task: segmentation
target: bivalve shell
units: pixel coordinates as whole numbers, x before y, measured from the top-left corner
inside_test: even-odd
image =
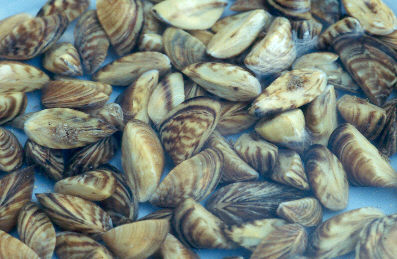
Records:
[[[48,0],[45,5],[41,8],[37,14],[38,17],[46,16],[54,14],[61,13],[65,14],[69,21],[70,22],[74,20],[78,17],[88,9],[90,3],[89,0]]]
[[[0,125],[4,124],[7,122],[12,120],[19,115],[25,111],[27,103],[27,98],[25,93],[21,92],[12,92],[8,93],[0,93]]]
[[[21,145],[15,135],[10,131],[4,128],[0,128],[0,171],[11,172],[21,167],[23,162],[23,150]]]
[[[169,233],[168,233],[165,240],[164,241],[157,252],[155,253],[160,257],[164,259],[171,259],[175,258],[186,259],[199,259],[199,256],[192,250],[184,246],[176,237]]]
[[[264,9],[266,8],[265,4],[263,0],[236,0],[232,5],[230,8],[230,10],[237,12],[249,11],[252,10],[260,9]]]
[[[229,135],[236,134],[248,129],[253,126],[258,119],[254,116],[248,113],[249,102],[234,102],[222,100],[221,103],[221,113],[219,122],[216,129],[223,135]]]
[[[323,49],[330,46],[333,46],[335,40],[344,35],[353,34],[363,34],[364,32],[359,21],[356,19],[352,17],[347,17],[333,24],[324,31],[320,36],[318,46],[321,49]]]
[[[83,74],[80,58],[79,54],[76,48],[70,43],[57,43],[45,52],[43,60],[43,67],[49,71],[59,75],[68,76],[82,76]]]
[[[146,51],[157,51],[161,52],[163,49],[163,44],[162,35],[163,27],[160,21],[156,19],[151,11],[153,4],[148,1],[143,1],[144,22],[142,29],[140,33],[139,44],[139,50]]]
[[[310,12],[311,10],[311,1],[309,0],[296,0],[292,1],[286,0],[266,0],[267,4],[273,8],[278,11],[283,15],[289,17],[293,19],[297,19],[308,20],[312,17]]]
[[[124,123],[124,118],[123,111],[120,105],[116,103],[108,103],[103,106],[103,107],[96,110],[86,111],[92,116],[98,118],[114,126],[119,130],[125,129],[124,128],[125,124]]]
[[[339,20],[342,14],[341,5],[339,0],[311,0],[311,12],[313,16],[326,23],[327,24],[333,24]]]
[[[30,259],[39,259],[42,257],[40,257],[30,248],[21,241],[7,233],[1,230],[0,231],[0,258],[9,258]]]
[[[211,40],[214,35],[213,33],[207,30],[190,30],[189,33],[193,36],[198,39],[206,46],[208,45],[208,44]]]
[[[380,136],[379,141],[378,147],[381,152],[387,156],[390,156],[397,152],[397,99],[393,99],[391,100],[385,104],[384,108],[386,112],[387,117],[385,126]]]
[[[283,218],[292,223],[297,223],[303,226],[307,227],[311,227],[316,226],[321,223],[323,215],[323,210],[321,205],[319,201],[314,198],[308,197],[301,199],[292,201],[284,202],[279,205],[277,209],[277,215]]]

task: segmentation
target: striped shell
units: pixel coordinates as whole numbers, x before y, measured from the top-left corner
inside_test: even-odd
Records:
[[[39,259],[42,257],[40,257],[30,248],[21,241],[7,233],[1,230],[0,231],[0,258],[8,258],[29,259]]]
[[[339,0],[311,0],[311,12],[314,17],[327,24],[333,24],[339,20],[342,14],[341,6]]]
[[[198,154],[184,161],[171,170],[158,187],[150,199],[151,204],[160,207],[175,207],[182,201],[187,198],[191,198],[199,202],[205,199],[215,189],[219,182],[221,175],[223,158],[216,150],[210,149],[206,149]]]
[[[116,180],[111,171],[104,170],[98,169],[96,170],[87,172],[79,175],[66,178],[57,182],[54,187],[54,192],[63,194],[76,196],[85,199],[93,201],[99,201],[104,200],[108,198],[114,193],[116,186]]]
[[[396,99],[392,99],[392,100],[386,103],[384,107],[387,117],[387,121],[383,130],[380,136],[378,147],[381,152],[387,156],[391,156],[397,152],[397,103]]]
[[[82,76],[83,72],[78,51],[71,43],[59,43],[55,44],[45,52],[44,57],[42,61],[43,67],[49,71],[59,75],[68,76]]]
[[[151,11],[153,4],[149,1],[143,1],[144,17],[144,21],[142,29],[139,40],[139,50],[146,51],[157,51],[161,52],[163,49],[163,44],[162,35],[163,27],[160,21],[156,19]]]
[[[10,131],[4,128],[0,128],[0,171],[11,172],[21,167],[23,160],[23,150],[21,145],[15,135]]]
[[[236,0],[232,5],[230,8],[231,11],[240,12],[248,11],[252,10],[261,9],[265,9],[265,4],[263,0]]]
[[[253,126],[258,119],[254,116],[248,113],[249,102],[234,102],[223,100],[221,103],[221,113],[219,122],[216,129],[218,131],[224,136],[229,135],[236,134],[248,129]],[[197,89],[202,90],[202,87]]]
[[[102,107],[109,99],[109,97],[112,92],[112,86],[110,85],[97,82],[73,79],[64,79],[52,81],[42,90],[41,100],[44,106],[48,108],[64,108],[87,109],[93,109]]]
[[[1,125],[13,119],[25,111],[27,103],[27,98],[24,92],[11,92],[9,93],[0,93],[0,125]]]
[[[56,235],[55,230],[50,220],[47,216],[36,204],[32,202],[28,202],[21,210],[18,217],[18,223],[17,227],[19,238],[26,244],[35,251],[40,258],[47,259],[51,259],[54,252],[56,241]]]
[[[307,227],[311,227],[316,226],[321,223],[323,215],[323,210],[321,205],[319,201],[314,198],[310,197],[281,203],[277,209],[277,215],[282,218],[283,218],[292,223],[297,223],[303,226]]]
[[[161,258],[168,259],[174,258],[193,259],[199,259],[199,256],[192,250],[187,247],[184,246],[176,237],[169,233],[168,233],[165,240],[164,241],[159,249],[156,254],[158,254]]]
[[[329,27],[320,35],[318,46],[321,49],[331,46],[333,46],[335,40],[344,35],[351,34],[363,34],[363,30],[361,26],[361,25],[357,19],[351,17],[347,17],[341,20],[340,20]]]
[[[31,200],[34,184],[34,171],[33,167],[30,167],[14,172],[0,179],[0,186],[2,187],[0,190],[0,230],[10,232],[12,228],[16,225],[18,215],[22,207]],[[0,252],[4,249],[0,249]],[[2,242],[0,242],[1,247]]]
[[[267,3],[273,8],[278,11],[283,15],[291,18],[292,19],[297,19],[308,20],[312,17],[310,12],[311,10],[311,0],[292,0],[294,1],[286,0],[266,0]]]
[[[188,158],[199,152],[215,128],[219,120],[220,114],[220,103],[210,98],[202,97],[197,97],[188,100],[174,108],[163,121],[159,126],[159,132],[161,140],[165,150],[169,153],[175,164],[179,164]]]
[[[100,119],[114,126],[119,130],[122,130],[124,127],[124,118],[123,111],[120,105],[116,103],[107,103],[102,107],[96,110],[94,110],[86,111],[92,116]]]
[[[70,22],[77,18],[78,17],[89,7],[90,1],[88,0],[48,0],[44,6],[40,9],[37,15],[39,17],[52,15],[53,14],[61,13],[65,14],[69,21]]]
[[[92,202],[79,198],[74,196],[54,193],[35,193],[37,199],[43,207],[46,214],[50,217],[51,221],[63,228],[64,230],[77,231],[87,234],[98,234],[106,231],[112,228],[112,222],[109,215],[98,206]]]
[[[2,38],[0,38],[0,57],[2,58],[24,60],[33,58],[44,52],[54,44],[62,35],[68,24],[67,18],[62,14],[54,14],[49,16],[32,18],[16,26],[6,35]]]
[[[129,53],[134,47],[139,35],[139,33],[142,27],[144,18],[143,13],[143,5],[141,0],[97,0],[96,5],[98,18],[112,45],[119,56],[123,56]]]
[[[78,21],[74,30],[74,43],[79,53],[83,63],[85,70],[88,74],[92,74],[96,72],[100,67],[105,60],[109,47],[110,43],[106,34],[100,24],[95,10],[91,10],[83,14]]]

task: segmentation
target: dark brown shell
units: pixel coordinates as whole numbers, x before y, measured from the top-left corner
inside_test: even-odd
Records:
[[[21,167],[23,160],[23,150],[21,145],[15,135],[10,131],[4,128],[0,128],[0,171],[11,172]]]
[[[385,104],[384,109],[385,109],[387,118],[386,119],[386,123],[384,128],[380,136],[378,147],[381,152],[387,156],[391,156],[397,152],[397,99],[393,99]]]
[[[78,17],[89,7],[90,1],[88,0],[48,0],[46,4],[41,8],[37,14],[38,17],[47,16],[54,14],[58,14],[61,13],[65,14],[69,21],[70,22],[77,18]]]

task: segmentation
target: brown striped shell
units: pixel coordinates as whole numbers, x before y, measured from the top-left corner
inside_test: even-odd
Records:
[[[54,14],[61,13],[65,14],[69,21],[70,22],[74,20],[82,14],[89,7],[90,1],[88,0],[48,0],[45,5],[41,8],[37,14],[38,17],[47,16]]]
[[[69,160],[68,170],[67,175],[74,175],[82,173],[91,170],[95,169],[111,160],[115,154],[118,148],[118,143],[114,136],[110,136],[102,139],[95,143],[86,146],[73,152]]]
[[[97,205],[92,202],[74,196],[54,193],[36,193],[36,198],[43,207],[46,213],[54,223],[66,230],[83,232],[82,233],[95,235],[106,231],[112,228],[112,222],[110,216]]]
[[[108,103],[99,109],[87,111],[91,116],[98,118],[114,126],[119,130],[123,129],[125,125],[124,122],[124,118],[123,111],[120,105],[116,103]]]
[[[346,173],[341,163],[335,155],[328,150],[328,148],[322,145],[317,144],[310,147],[305,153],[304,159],[305,163],[305,168],[310,184],[312,190],[315,196],[316,196],[325,208],[336,211],[345,209],[348,205],[349,193],[349,185],[347,179]]]
[[[40,257],[30,248],[21,241],[20,240],[1,230],[0,231],[0,257],[3,258],[9,258],[30,259],[39,259],[42,257]]]
[[[98,71],[93,77],[94,80],[97,81],[113,85],[127,86],[131,84],[137,80],[142,74],[151,70],[158,70],[161,77],[168,72],[171,68],[170,59],[165,55],[161,53],[157,52],[145,51],[147,52],[137,52],[123,57],[107,65]]]
[[[143,5],[141,0],[97,0],[96,5],[98,18],[112,45],[119,56],[123,56],[129,53],[134,47],[138,39],[139,33],[142,27],[144,18],[143,13]]]
[[[61,259],[81,259],[88,255],[93,251],[98,249],[104,252],[108,256],[101,259],[113,259],[113,257],[109,251],[103,245],[92,239],[82,234],[73,232],[59,232],[56,237],[56,246],[55,251],[57,256]]]
[[[389,162],[383,157],[376,147],[365,138],[355,127],[348,123],[346,123],[339,126],[330,137],[329,144],[331,151],[333,151],[342,163],[347,173],[349,181],[354,185],[361,186],[392,187],[397,186],[397,174],[391,166]]]
[[[199,256],[192,250],[187,247],[184,246],[176,237],[169,233],[168,233],[164,241],[157,252],[155,253],[160,257],[166,259],[178,258],[189,259],[199,259]]]
[[[221,102],[221,113],[219,122],[216,129],[218,131],[224,136],[239,133],[253,126],[258,119],[254,116],[248,113],[249,102],[234,102],[223,100]],[[203,88],[197,88],[200,90]]]
[[[286,0],[266,0],[267,4],[279,12],[283,15],[292,18],[290,19],[295,19],[300,20],[298,19],[306,20],[310,19],[312,17],[310,12],[311,10],[311,1],[309,0],[292,0],[294,1]]]
[[[254,181],[258,179],[259,175],[257,171],[253,168],[237,154],[230,143],[218,132],[214,131],[208,140],[206,146],[213,149],[219,153],[223,156],[223,165],[221,181],[222,183],[229,182]]]
[[[320,203],[317,199],[310,197],[300,199],[281,203],[277,209],[277,215],[282,218],[283,218],[292,223],[297,223],[303,226],[308,227],[316,226],[321,223],[323,216],[323,211],[322,207]]]
[[[0,57],[2,58],[24,60],[33,58],[44,52],[54,44],[62,35],[66,29],[68,22],[67,18],[62,14],[53,14],[53,15],[29,19],[11,29],[7,35],[0,39]]]
[[[19,238],[26,244],[35,251],[40,258],[47,259],[51,259],[54,252],[56,241],[56,235],[55,230],[50,220],[47,216],[36,204],[32,202],[28,202],[21,210],[18,217],[18,223],[17,227]]]
[[[24,205],[31,200],[34,184],[34,167],[28,167],[21,170],[16,171],[0,179],[0,186],[2,187],[0,190],[0,230],[10,232],[12,228],[16,225],[19,212]],[[4,249],[0,249],[1,252]],[[2,242],[0,242],[1,247]]]
[[[42,61],[43,67],[49,71],[59,75],[68,76],[82,76],[83,72],[78,51],[71,43],[67,43],[59,43],[55,44],[45,52],[44,56]]]
[[[191,198],[199,202],[208,197],[217,186],[221,177],[223,156],[213,149],[205,149],[196,155],[184,161],[171,170],[163,180],[153,194],[150,199],[151,204],[161,207],[175,207],[182,201],[187,198]]]
[[[183,201],[175,208],[172,220],[172,223],[175,230],[180,241],[189,247],[204,249],[230,249],[236,246],[226,238],[222,230],[225,224],[218,218],[205,209],[202,205],[190,198]]]
[[[24,149],[25,162],[30,165],[38,165],[41,170],[48,176],[52,179],[56,181],[60,180],[64,178],[65,170],[65,166],[64,155],[62,150],[52,149],[42,146],[28,139],[25,144]]]
[[[11,92],[9,93],[0,93],[0,125],[4,124],[9,121],[14,119],[17,116],[24,112],[26,108],[27,102],[27,98],[24,92]]]
[[[381,152],[387,156],[391,156],[397,152],[397,101],[396,99],[392,99],[385,104],[384,108],[386,112],[387,117],[385,126],[380,136],[378,147]]]
[[[339,0],[311,0],[311,12],[314,17],[327,24],[333,24],[339,20],[342,14],[341,6]]]
[[[33,17],[32,15],[25,13],[20,13],[8,17],[4,19],[0,20],[0,40],[9,34],[12,30],[12,29],[28,20],[32,19]]]
[[[64,108],[87,109],[93,109],[102,107],[109,99],[109,97],[112,92],[112,86],[107,84],[91,81],[72,79],[64,79],[52,81],[45,87],[42,90],[41,100],[44,106],[48,108]]]
[[[209,211],[213,213],[221,219],[227,224],[238,224],[257,219],[272,218],[276,216],[276,212],[278,205],[282,202],[299,199],[306,196],[304,192],[287,186],[275,183],[263,181],[264,182],[242,182],[229,184],[217,190],[208,200],[206,204]]]
[[[197,97],[188,100],[174,108],[163,121],[159,126],[159,132],[161,140],[165,150],[169,153],[175,164],[179,164],[188,158],[199,152],[215,128],[219,120],[220,114],[220,103],[207,97]],[[185,136],[182,139],[181,136]]]
[[[334,48],[339,55],[341,60],[348,71],[361,88],[372,103],[379,106],[383,105],[391,93],[397,82],[397,53],[379,40],[367,35],[348,35],[338,38],[334,43]]]
[[[11,172],[21,167],[23,160],[23,150],[21,145],[15,135],[10,131],[4,128],[0,128],[0,171]]]
[[[170,226],[168,220],[162,219],[155,219],[151,220],[145,220],[119,226],[108,231],[102,235],[102,239],[114,254],[120,258],[147,258],[158,250],[168,234]]]
[[[210,41],[214,35],[215,34],[207,30],[190,30],[189,33],[193,36],[198,39],[206,46],[207,46]]]
[[[129,186],[136,191],[137,198],[139,202],[145,202],[149,200],[158,187],[165,164],[165,160],[164,151],[160,141],[155,131],[147,124],[138,120],[133,120],[128,122],[124,130],[122,140],[122,164]]]
[[[24,63],[12,61],[0,61],[0,93],[15,92],[28,92],[40,89],[48,83],[50,79],[44,72],[37,68],[33,66]]]
[[[104,200],[108,198],[114,193],[116,186],[116,180],[111,171],[104,170],[98,169],[96,170],[87,172],[79,175],[66,178],[59,181],[55,184],[54,188],[54,192],[63,194],[76,196],[85,199],[93,201],[100,201]]]
[[[151,11],[153,4],[149,1],[143,1],[144,22],[142,28],[140,35],[139,42],[139,50],[146,51],[157,51],[161,52],[163,49],[163,44],[162,35],[163,27],[160,21],[156,19]]]
[[[340,20],[333,24],[329,27],[321,34],[319,39],[318,46],[321,49],[323,49],[330,46],[333,46],[335,40],[344,35],[353,34],[363,34],[364,32],[361,26],[361,25],[357,19],[351,17],[347,17],[345,18]]]
[[[254,10],[259,9],[265,9],[265,4],[263,0],[236,0],[230,7],[231,12],[232,11],[239,12]]]
[[[240,136],[234,144],[234,148],[238,155],[262,175],[266,177],[272,172],[277,160],[278,154],[278,147],[260,138],[257,134],[251,133],[252,134],[245,133]]]
[[[199,40],[183,30],[171,27],[164,31],[163,38],[164,48],[165,52],[168,56],[173,64],[178,70],[182,70],[189,65],[194,63],[203,62],[207,59],[206,54],[206,46]]]
[[[110,43],[106,34],[100,24],[95,10],[90,10],[81,16],[78,21],[74,30],[74,43],[79,53],[83,63],[85,71],[89,74],[95,73],[100,67],[105,60],[108,50]]]

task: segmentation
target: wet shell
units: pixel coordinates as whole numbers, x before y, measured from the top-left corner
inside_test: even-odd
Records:
[[[304,159],[306,172],[308,176],[311,188],[316,196],[322,204],[325,207],[331,210],[342,210],[346,208],[348,204],[349,190],[349,185],[347,179],[346,173],[337,157],[328,150],[325,146],[316,144],[310,147],[308,151],[306,151]]]
[[[397,19],[392,10],[381,0],[341,0],[344,6],[346,11],[349,15],[358,19],[364,29],[368,32],[375,35],[386,35],[392,33],[397,27]]]
[[[255,44],[253,48],[245,58],[244,63],[249,69],[257,73],[267,75],[281,72],[289,68],[294,61],[297,55],[295,46],[293,41],[291,29],[291,25],[288,19],[281,17],[277,17],[272,23],[265,36],[262,40]]]
[[[225,0],[167,0],[155,5],[152,9],[153,14],[160,20],[178,28],[190,30],[202,30],[209,29],[221,16],[228,2]]]
[[[104,138],[97,142],[86,146],[74,152],[69,160],[68,171],[68,175],[74,175],[82,173],[91,170],[95,169],[111,160],[115,154],[118,148],[118,143],[114,136]]]
[[[305,230],[301,225],[297,224],[288,224],[281,226],[275,227],[275,229],[266,236],[256,248],[250,258],[253,259],[261,259],[265,258],[274,259],[280,259],[295,258],[294,256],[304,253],[308,244],[308,235]]]
[[[81,15],[88,8],[90,3],[89,0],[48,0],[46,4],[40,9],[37,15],[38,17],[47,16],[54,14],[60,13],[64,13],[70,22],[72,21]]]
[[[22,242],[16,238],[5,232],[1,230],[0,231],[0,258],[9,258],[30,259],[38,259],[42,258],[40,257],[30,248]]]
[[[277,160],[272,173],[271,178],[273,180],[280,183],[294,187],[301,190],[309,190],[310,188],[306,173],[305,172],[302,160],[298,153],[292,150],[279,149]]]
[[[329,143],[329,147],[340,160],[347,173],[348,178],[351,183],[358,186],[392,187],[397,185],[397,174],[391,166],[389,162],[385,160],[375,146],[370,143],[355,127],[347,123],[339,126],[330,137]]]
[[[29,167],[24,169],[14,172],[0,179],[0,186],[2,187],[0,190],[0,230],[8,232],[16,225],[19,212],[24,205],[31,200],[34,184],[34,171],[33,167]],[[1,252],[4,249],[0,249]]]
[[[99,168],[101,169],[110,170],[115,178],[116,180],[116,187],[114,192],[109,198],[105,200],[100,203],[101,205],[111,217],[114,226],[117,226],[135,221],[138,215],[138,201],[135,193],[130,188],[128,185],[124,175],[119,172],[115,169],[108,166],[104,167]]]
[[[387,117],[385,126],[380,136],[379,142],[378,146],[380,151],[387,156],[390,156],[397,152],[397,104],[396,99],[393,99],[385,104],[384,108],[386,112]]]
[[[199,256],[190,249],[184,246],[176,237],[171,234],[167,234],[166,238],[160,247],[156,254],[161,258],[166,259],[172,259],[176,258],[187,259],[199,259]]]
[[[270,218],[277,217],[276,212],[278,205],[282,202],[299,199],[304,197],[305,193],[297,189],[275,183],[268,182],[240,182],[227,185],[221,188],[214,193],[207,202],[207,208],[227,224],[241,224],[245,222],[258,219]]]
[[[311,12],[314,17],[328,24],[333,24],[339,20],[342,14],[341,6],[339,0],[311,0]]]
[[[158,187],[165,163],[164,151],[155,131],[146,123],[136,120],[131,120],[125,127],[122,140],[122,164],[126,177],[128,183],[131,188],[136,190],[137,198],[140,202],[146,202],[151,197]]]
[[[334,130],[338,125],[337,116],[336,105],[337,107],[335,88],[331,85],[329,85],[320,96],[319,96],[312,102],[306,107],[304,115],[305,115],[306,126],[311,134],[312,143],[318,144],[327,145],[330,136]]]
[[[245,133],[240,136],[234,144],[234,148],[238,155],[245,161],[261,174],[266,177],[272,172],[278,157],[278,147],[268,142],[261,139],[258,135]]]
[[[163,40],[165,52],[171,60],[172,64],[179,70],[182,70],[189,65],[192,64],[205,61],[206,59],[206,47],[201,41],[194,37],[190,34],[180,29],[170,27],[164,32],[163,36]]]
[[[98,118],[116,127],[117,129],[122,130],[124,127],[124,118],[123,111],[120,105],[116,103],[108,103],[103,106],[103,107],[96,110],[89,111],[89,114],[94,117]]]
[[[171,68],[170,60],[167,56],[158,52],[139,52],[128,55],[114,61],[98,71],[93,77],[94,80],[97,81],[113,85],[127,86],[135,81],[143,74],[148,71],[153,70],[158,70],[161,76],[167,73]]]
[[[271,142],[282,146],[288,148],[301,152],[307,147],[308,143],[308,137],[307,132],[305,129],[305,120],[303,112],[299,108],[294,110],[288,111],[276,116],[269,120],[265,118],[259,121],[255,126],[255,130],[260,136],[266,140]]]
[[[19,62],[11,61],[0,61],[0,93],[15,92],[28,92],[40,89],[47,84],[50,80],[48,76],[44,72],[33,66]]]
[[[97,205],[89,201],[74,196],[54,193],[35,193],[37,199],[43,207],[46,214],[50,217],[51,221],[63,228],[64,230],[77,231],[87,234],[98,234],[106,231],[112,228],[112,222],[109,215]]]
[[[199,202],[206,198],[214,191],[218,184],[222,174],[223,162],[223,156],[216,150],[208,148],[196,155],[182,162],[169,172],[169,173],[160,184],[150,199],[151,204],[161,207],[175,207],[186,198],[191,198]]]
[[[183,76],[181,73],[171,73],[164,77],[162,81],[155,87],[150,97],[148,104],[148,114],[150,118],[155,124],[159,124],[173,108],[182,103],[185,99],[185,94]]]
[[[219,122],[216,129],[223,135],[227,135],[236,134],[241,132],[253,126],[258,119],[248,113],[249,102],[234,102],[222,100],[221,103],[221,113]]]
[[[201,41],[206,47],[211,40],[214,35],[213,33],[207,30],[192,30],[188,32],[190,33],[190,34]]]
[[[219,133],[219,132],[215,131],[210,137],[206,145],[207,147],[212,148],[218,152],[221,153],[224,158],[221,181],[224,182],[254,181],[258,179],[259,175],[257,171],[255,170],[243,160],[239,156],[228,141]]]
[[[23,160],[23,150],[18,140],[14,134],[10,131],[4,128],[0,128],[0,171],[11,172],[21,167]]]
[[[266,0],[268,5],[270,6],[279,12],[283,15],[289,17],[293,19],[298,19],[308,20],[312,17],[310,12],[311,10],[311,1],[309,0],[296,0],[292,1],[284,0]]]
[[[113,259],[113,257],[110,253],[104,246],[92,239],[82,234],[71,232],[59,232],[56,237],[56,248],[55,252],[59,259],[79,259],[83,258],[95,250],[101,250],[108,256],[101,259]]]
[[[232,5],[230,8],[230,10],[238,12],[248,11],[252,10],[261,9],[265,9],[265,4],[263,0],[236,0]]]
[[[100,201],[104,200],[108,198],[114,193],[116,186],[116,180],[111,171],[97,169],[99,170],[90,171],[86,173],[71,177],[66,178],[57,182],[54,187],[54,192],[69,195],[77,196],[81,198],[93,201]]]
[[[375,208],[365,207],[366,208],[357,209],[342,213],[329,219],[316,228],[315,232],[312,235],[309,244],[309,255],[319,259],[332,258],[346,254],[354,250],[356,244],[359,240],[359,235],[361,231],[368,223],[377,218],[384,216],[382,212]]]
[[[1,125],[9,121],[14,119],[17,116],[25,111],[27,103],[27,99],[26,95],[22,92],[13,92],[9,93],[0,93],[0,125]]]
[[[261,85],[257,78],[241,67],[230,64],[222,63],[208,62],[206,63],[199,63],[193,64],[185,68],[182,72],[191,79],[209,92],[227,100],[234,101],[250,101],[260,94],[261,90]]]
[[[207,47],[207,53],[213,57],[217,58],[224,59],[239,55],[251,45],[256,39],[261,31],[265,28],[266,24],[271,18],[270,14],[263,10],[256,10],[251,12],[242,18],[237,20],[226,26],[217,32],[212,38]]]
[[[396,249],[395,245],[396,239],[396,226],[397,214],[387,216],[377,219],[367,225],[360,234],[360,240],[357,244],[356,249],[356,258],[367,259],[393,259],[396,253]]]
[[[252,251],[257,247],[261,241],[265,237],[279,226],[282,226],[288,223],[281,219],[273,219],[267,219],[257,220],[250,222],[244,223],[241,225],[235,225],[227,226],[224,230],[226,236],[231,240],[237,244]]]
[[[36,204],[32,202],[28,202],[21,210],[18,217],[18,224],[17,228],[20,239],[37,253],[37,255],[44,259],[51,259],[55,248],[56,240],[56,235],[55,230],[50,220],[43,211],[42,212]]]
[[[79,54],[76,48],[70,43],[57,43],[50,48],[45,54],[43,60],[43,67],[49,71],[59,75],[70,76],[82,76],[83,74],[80,58]]]
[[[33,164],[38,165],[43,172],[52,179],[56,181],[60,180],[64,178],[65,164],[64,155],[62,150],[52,149],[42,146],[28,139],[25,144],[24,149],[25,162],[29,164]]]
[[[397,81],[397,56],[396,52],[375,38],[368,36],[363,36],[347,35],[336,40],[334,47],[337,53],[339,53],[341,60],[348,71],[364,92],[371,102],[379,106],[383,105],[391,93]],[[372,76],[367,76],[369,72]]]
[[[338,100],[338,110],[341,115],[346,122],[350,123],[356,127],[362,134],[370,140],[375,140],[379,136],[385,125],[387,116],[385,110],[368,102],[367,100],[354,96],[349,95],[345,95]]]
[[[317,199],[308,197],[301,199],[292,201],[284,202],[279,205],[277,209],[277,215],[281,217],[292,223],[297,223],[303,226],[308,227],[316,226],[321,223],[323,215],[323,211],[322,207],[320,203]]]
[[[104,30],[108,36],[111,43],[119,56],[123,56],[129,53],[134,47],[139,37],[139,33],[143,25],[144,16],[143,15],[143,5],[141,0],[99,0],[96,2],[97,14],[98,19]]]
[[[158,70],[151,70],[144,73],[131,85],[122,92],[116,100],[116,101],[121,107],[123,111],[124,121],[126,123],[129,121],[134,119],[142,121],[146,123],[150,122],[148,111],[148,105],[150,97],[152,93],[158,82],[159,74]]]
[[[85,70],[88,74],[92,74],[96,72],[100,67],[105,60],[109,47],[110,43],[106,34],[100,24],[95,10],[91,10],[83,14],[77,23],[74,32],[74,43],[79,53],[83,63]]]
[[[145,220],[123,225],[112,229],[103,234],[102,238],[105,243],[116,256],[127,259],[142,258],[146,258],[153,254],[161,245],[165,239],[169,231],[169,220],[159,219],[157,220]]]
[[[47,109],[36,113],[25,122],[24,128],[25,132],[29,138],[40,145],[55,149],[68,149],[80,147],[93,143],[116,132],[116,128],[109,124],[101,120],[89,116],[89,115],[82,112],[66,108],[56,108],[52,109]]]
[[[29,20],[33,18],[33,16],[29,14],[25,13],[20,13],[8,17],[4,19],[0,20],[0,40],[6,36],[17,26],[23,23],[27,20]]]
[[[148,1],[143,1],[144,22],[140,36],[139,43],[139,49],[149,51],[162,51],[163,47],[162,35],[163,27],[159,20],[156,19],[151,11],[153,4]]]
[[[351,76],[345,71],[339,61],[338,62],[339,58],[337,54],[329,52],[315,52],[302,56],[295,61],[293,65],[293,70],[300,69],[317,69],[321,70],[327,74],[328,85],[332,85],[337,89],[357,93],[360,88],[353,80]]]
[[[172,220],[173,226],[180,240],[186,245],[193,248],[202,249],[230,249],[236,246],[228,240],[224,235],[222,228],[224,227],[224,223],[220,219],[209,212],[200,204],[191,199],[186,199],[175,208]]]
[[[107,84],[91,81],[72,79],[64,79],[52,81],[42,90],[41,100],[44,106],[48,108],[64,108],[87,109],[93,109],[102,107],[109,99],[109,97],[112,92],[112,86]]]
[[[345,19],[340,20],[329,27],[320,35],[318,46],[321,50],[325,48],[333,45],[336,39],[345,35],[352,34],[356,34],[360,35],[364,33],[360,23],[357,19],[350,17],[343,18]]]
[[[27,20],[11,29],[4,37],[0,38],[0,57],[2,58],[22,60],[31,59],[44,52],[54,44],[62,35],[66,29],[68,22],[67,18],[62,14],[55,14],[49,16],[32,18]]]
[[[219,120],[220,114],[220,103],[212,99],[205,97],[197,97],[188,100],[174,108],[168,115],[168,116],[159,126],[159,132],[162,144],[176,165],[189,158],[199,152],[215,128]]]
[[[327,83],[327,77],[325,73],[318,70],[303,69],[301,70],[294,70],[287,72],[278,78],[257,97],[252,104],[249,110],[250,114],[260,117],[267,117],[278,114],[278,113],[289,110],[294,109],[311,102],[325,90]]]
[[[321,23],[314,19],[309,19],[311,20],[307,20],[289,21],[291,22],[292,32],[296,34],[294,35],[297,39],[297,43],[301,43],[311,44],[314,45],[309,47],[314,47],[317,42],[317,38],[321,33],[323,26]],[[300,50],[299,48],[299,44],[297,46],[299,51]],[[308,48],[308,46],[305,47]]]

